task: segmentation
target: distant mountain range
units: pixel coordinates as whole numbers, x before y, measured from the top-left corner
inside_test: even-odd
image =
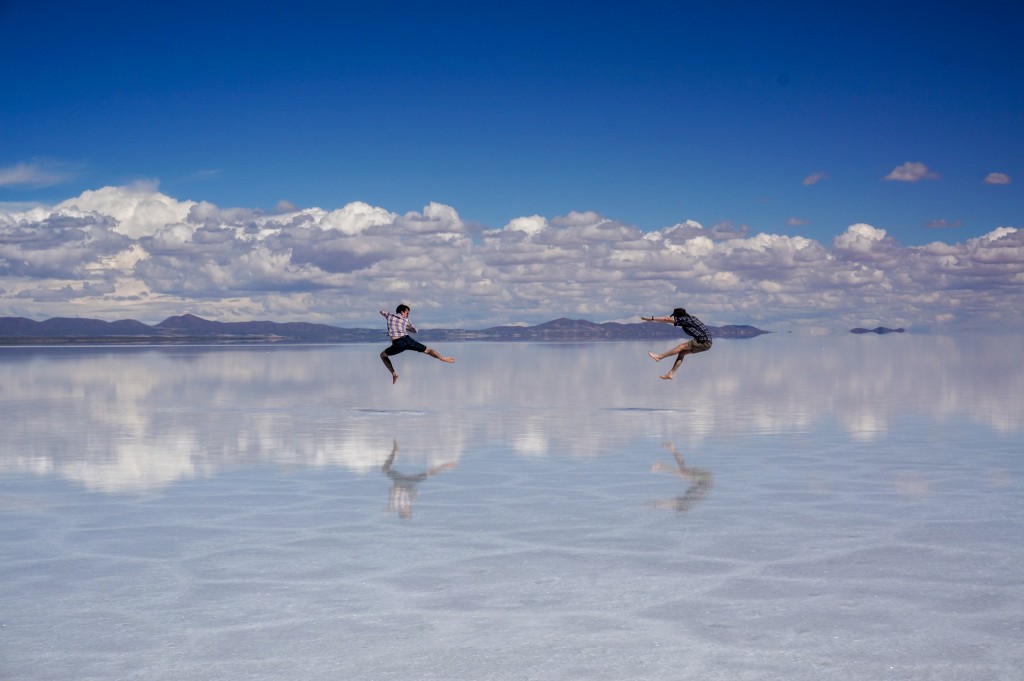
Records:
[[[54,318],[41,322],[19,317],[0,317],[0,344],[13,345],[47,344],[132,343],[186,343],[190,342],[219,343],[328,343],[385,342],[387,338],[382,326],[376,329],[346,328],[301,322],[279,323],[267,321],[217,322],[188,314],[171,317],[153,326],[133,320],[107,321],[76,318]],[[600,324],[587,321],[561,318],[534,326],[501,326],[480,330],[444,329],[424,329],[415,335],[423,341],[582,341],[680,338],[681,332],[668,324],[644,323],[623,324],[611,322]],[[714,338],[751,338],[770,332],[746,325],[710,327]]]

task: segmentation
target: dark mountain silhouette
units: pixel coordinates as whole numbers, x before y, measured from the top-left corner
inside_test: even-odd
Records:
[[[279,342],[332,343],[357,342],[383,342],[387,340],[383,328],[371,329],[347,328],[300,322],[280,323],[268,321],[216,322],[190,314],[172,317],[152,326],[133,320],[106,321],[76,318],[55,318],[40,322],[21,317],[0,317],[0,344],[86,343]],[[647,323],[624,324],[611,322],[599,324],[590,321],[561,318],[533,326],[501,326],[480,330],[444,329],[423,329],[416,337],[424,341],[466,341],[471,340],[494,341],[578,341],[680,338],[680,331],[667,324]],[[751,338],[768,332],[749,326],[710,327],[714,338]]]
[[[239,339],[320,342],[357,342],[363,340],[378,340],[382,334],[382,330],[356,329],[347,329],[325,325],[300,322],[280,323],[268,321],[233,322],[226,323],[207,320],[191,314],[186,314],[181,316],[171,317],[152,327],[162,333],[172,336],[183,336],[199,338],[235,338]]]
[[[102,338],[114,336],[135,337],[146,337],[153,333],[153,328],[134,320],[122,320],[111,322],[93,319],[69,318],[52,318],[41,323],[22,317],[0,318],[0,338],[25,338],[29,337],[52,338],[93,337]]]
[[[627,324],[612,322],[599,324],[584,320],[571,320],[564,317],[534,326],[502,326],[485,329],[476,333],[486,335],[485,339],[504,340],[621,340],[675,338],[680,338],[681,332],[673,326],[660,323],[639,323]],[[740,325],[730,325],[719,327],[709,327],[714,338],[751,338],[768,332],[752,326]]]

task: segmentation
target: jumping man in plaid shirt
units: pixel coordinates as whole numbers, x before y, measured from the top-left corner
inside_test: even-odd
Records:
[[[691,340],[685,341],[672,349],[660,354],[648,352],[649,356],[657,362],[672,355],[676,356],[673,366],[667,374],[659,377],[665,380],[672,380],[683,360],[685,355],[702,352],[712,348],[712,339],[710,331],[700,320],[693,316],[687,314],[686,309],[676,307],[671,316],[657,317],[641,317],[643,321],[659,322],[672,324],[680,327],[687,335],[691,336]]]
[[[393,366],[390,357],[406,350],[411,350],[427,354],[441,361],[448,363],[454,363],[454,357],[444,357],[434,350],[425,346],[409,336],[408,333],[416,333],[417,329],[408,319],[411,310],[406,304],[399,304],[394,314],[380,309],[380,314],[386,318],[388,335],[392,338],[392,345],[380,353],[380,357],[385,366],[392,373],[393,385],[398,379],[398,375]]]

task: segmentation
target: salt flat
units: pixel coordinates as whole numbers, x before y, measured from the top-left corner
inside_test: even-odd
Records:
[[[1024,462],[1018,450],[1024,423],[1024,370],[1015,354],[1020,339],[984,339],[962,352],[954,338],[911,336],[807,338],[773,335],[747,341],[718,341],[711,352],[688,358],[674,382],[661,381],[644,344],[446,344],[454,366],[407,353],[398,357],[399,384],[392,386],[373,346],[110,348],[2,348],[0,355],[0,677],[30,679],[824,679],[1022,679],[1024,624]]]

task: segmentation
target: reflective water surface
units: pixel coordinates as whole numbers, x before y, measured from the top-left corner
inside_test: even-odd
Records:
[[[686,359],[675,381],[663,381],[642,343],[544,344],[445,344],[454,366],[407,352],[396,359],[400,380],[394,387],[373,346],[92,348],[0,348],[0,678],[65,679],[681,679],[821,679],[1020,679],[1024,630],[1024,466],[1019,443],[1024,430],[1024,370],[1017,337],[971,340],[906,335],[802,338],[779,334],[746,341],[718,341],[712,351]]]

